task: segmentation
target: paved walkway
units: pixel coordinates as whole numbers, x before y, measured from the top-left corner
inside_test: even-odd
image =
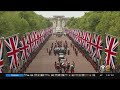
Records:
[[[40,51],[32,62],[27,69],[25,73],[57,73],[57,72],[54,67],[54,62],[57,61],[58,61],[58,55],[55,56],[53,52],[52,53],[50,57],[46,50],[48,48],[50,48],[51,44],[56,42],[56,40],[58,41],[60,40],[65,41],[65,39],[68,43],[68,45],[70,48],[70,55],[66,55],[67,60],[68,60],[71,64],[73,60],[75,63],[75,73],[96,73],[96,72],[90,63],[83,57],[82,57],[81,53],[78,53],[78,56],[76,56],[73,50],[73,48],[70,47],[70,46],[71,40],[68,40],[70,39],[66,36],[59,37],[53,36],[51,36],[47,42]]]

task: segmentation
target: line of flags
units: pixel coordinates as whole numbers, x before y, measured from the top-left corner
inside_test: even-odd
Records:
[[[0,73],[2,73],[3,61],[3,39],[1,37],[0,42]]]
[[[18,34],[15,34],[15,35],[2,39],[4,38],[0,38],[0,69],[0,73],[2,73],[2,69],[1,69],[4,65],[3,60],[3,45],[4,43],[6,48],[7,54],[7,56],[9,60],[9,63],[10,69],[14,69],[13,68],[17,69],[17,68],[20,64],[20,62],[18,61],[22,60],[26,62],[27,62],[28,58],[32,52],[33,52],[38,48],[39,48],[41,44],[45,41],[48,36],[52,34],[53,30],[50,28],[42,31],[33,31],[22,36],[21,40],[19,39]],[[102,36],[101,36],[97,34],[96,33],[92,34],[91,33],[87,31],[73,30],[65,30],[66,34],[67,34],[76,42],[85,49],[89,53],[91,57],[94,57],[99,60],[101,59],[102,52],[104,48],[103,49],[103,45]],[[115,56],[116,58],[119,42],[117,38],[112,36],[108,34],[106,34],[106,38],[105,57],[105,63],[106,67],[108,65],[115,69]]]
[[[12,68],[17,69],[20,64],[20,60],[25,61],[23,62],[27,62],[28,58],[32,52],[33,52],[38,48],[39,48],[42,43],[47,39],[47,37],[51,35],[53,31],[52,32],[52,28],[48,28],[48,29],[41,31],[33,31],[29,33],[27,33],[24,35],[23,35],[21,39],[19,39],[18,34],[13,35],[9,37],[2,39],[0,39],[0,73],[2,73],[1,69],[3,66],[4,65],[3,60],[3,43],[4,43],[6,48],[7,54],[7,56],[9,60],[9,64],[10,70],[14,69]]]
[[[104,48],[103,49],[103,45],[102,36],[99,35],[95,33],[91,34],[90,32],[86,31],[74,30],[70,30],[66,29],[65,31],[69,36],[70,37],[81,46],[88,52],[89,52],[89,53],[92,58],[94,57],[99,60],[101,59],[102,52]],[[112,36],[108,34],[106,34],[106,42],[105,55],[106,53],[105,60],[105,66],[106,66],[108,65],[112,67],[112,69],[115,69],[115,56],[116,58],[118,48],[119,42],[117,38]]]

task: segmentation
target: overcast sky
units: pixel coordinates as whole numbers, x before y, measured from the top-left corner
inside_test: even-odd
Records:
[[[83,16],[85,12],[89,12],[87,11],[35,11],[36,13],[45,17],[53,17],[55,15],[61,15],[67,17],[79,17]]]

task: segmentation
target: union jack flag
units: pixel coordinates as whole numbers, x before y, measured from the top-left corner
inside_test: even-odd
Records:
[[[92,52],[92,48],[93,44],[92,40],[93,38],[92,39],[92,34],[88,32],[87,35],[87,49],[86,49],[90,54]]]
[[[38,30],[37,33],[36,32],[37,35],[37,40],[38,38],[37,43],[38,47],[40,44],[40,32]]]
[[[0,39],[0,73],[2,73],[1,69],[3,66],[3,41],[4,40]]]
[[[117,38],[113,37],[110,37],[110,35],[106,34],[106,49],[105,47],[106,58],[105,56],[106,66],[108,66],[106,65],[112,66],[113,69],[115,69],[115,59],[117,52],[119,43]]]
[[[79,30],[77,37],[78,42],[81,46],[82,42],[82,35],[80,31]]]
[[[77,40],[76,40],[79,44],[79,41],[80,35],[78,31],[76,36]]]
[[[43,43],[45,39],[45,31],[43,30],[41,34],[42,38],[41,40],[42,42]]]
[[[74,39],[77,43],[78,39],[77,37],[78,35],[78,31],[76,29],[74,32]]]
[[[83,45],[86,50],[87,48],[87,32],[83,31]]]
[[[33,30],[30,34],[32,42],[32,51],[36,50],[35,49],[35,42],[36,44],[34,36],[34,32]]]
[[[26,40],[25,36],[23,36],[20,42],[20,47],[21,45],[20,49],[21,53],[22,51],[21,60],[27,60],[29,56],[29,50],[28,52],[29,48],[29,45],[27,43],[27,38]]]
[[[32,53],[33,51],[33,42],[31,33],[27,33],[29,34],[26,34],[27,39],[27,43],[29,46],[29,53]]]
[[[83,35],[84,31],[81,31],[81,44],[83,47],[83,41],[84,43],[83,37],[84,33]]]
[[[100,35],[94,34],[93,43],[92,47],[93,51],[92,50],[93,54],[92,52],[92,57],[96,57],[97,59],[101,59],[102,50],[103,48],[103,44],[101,39],[102,37]]]
[[[32,33],[34,46],[33,45],[34,50],[38,47],[38,43],[36,42],[38,42],[37,33],[38,32],[34,31]]]
[[[42,42],[42,35],[40,30],[39,37],[39,41],[41,45]]]
[[[18,57],[19,53],[19,44],[18,35],[13,35],[15,36],[12,36],[8,38],[7,38],[4,40],[7,51],[8,59],[9,57],[10,69],[16,68],[15,69],[19,66],[19,55]]]

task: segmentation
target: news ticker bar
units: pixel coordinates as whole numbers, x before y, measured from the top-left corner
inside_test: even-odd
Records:
[[[1,79],[3,77],[8,77],[6,78],[13,77],[22,77],[20,78],[25,77],[120,77],[120,74],[107,73],[103,73],[91,74],[35,74],[37,73],[33,74],[34,73],[30,74],[32,73],[28,74],[0,74]]]

